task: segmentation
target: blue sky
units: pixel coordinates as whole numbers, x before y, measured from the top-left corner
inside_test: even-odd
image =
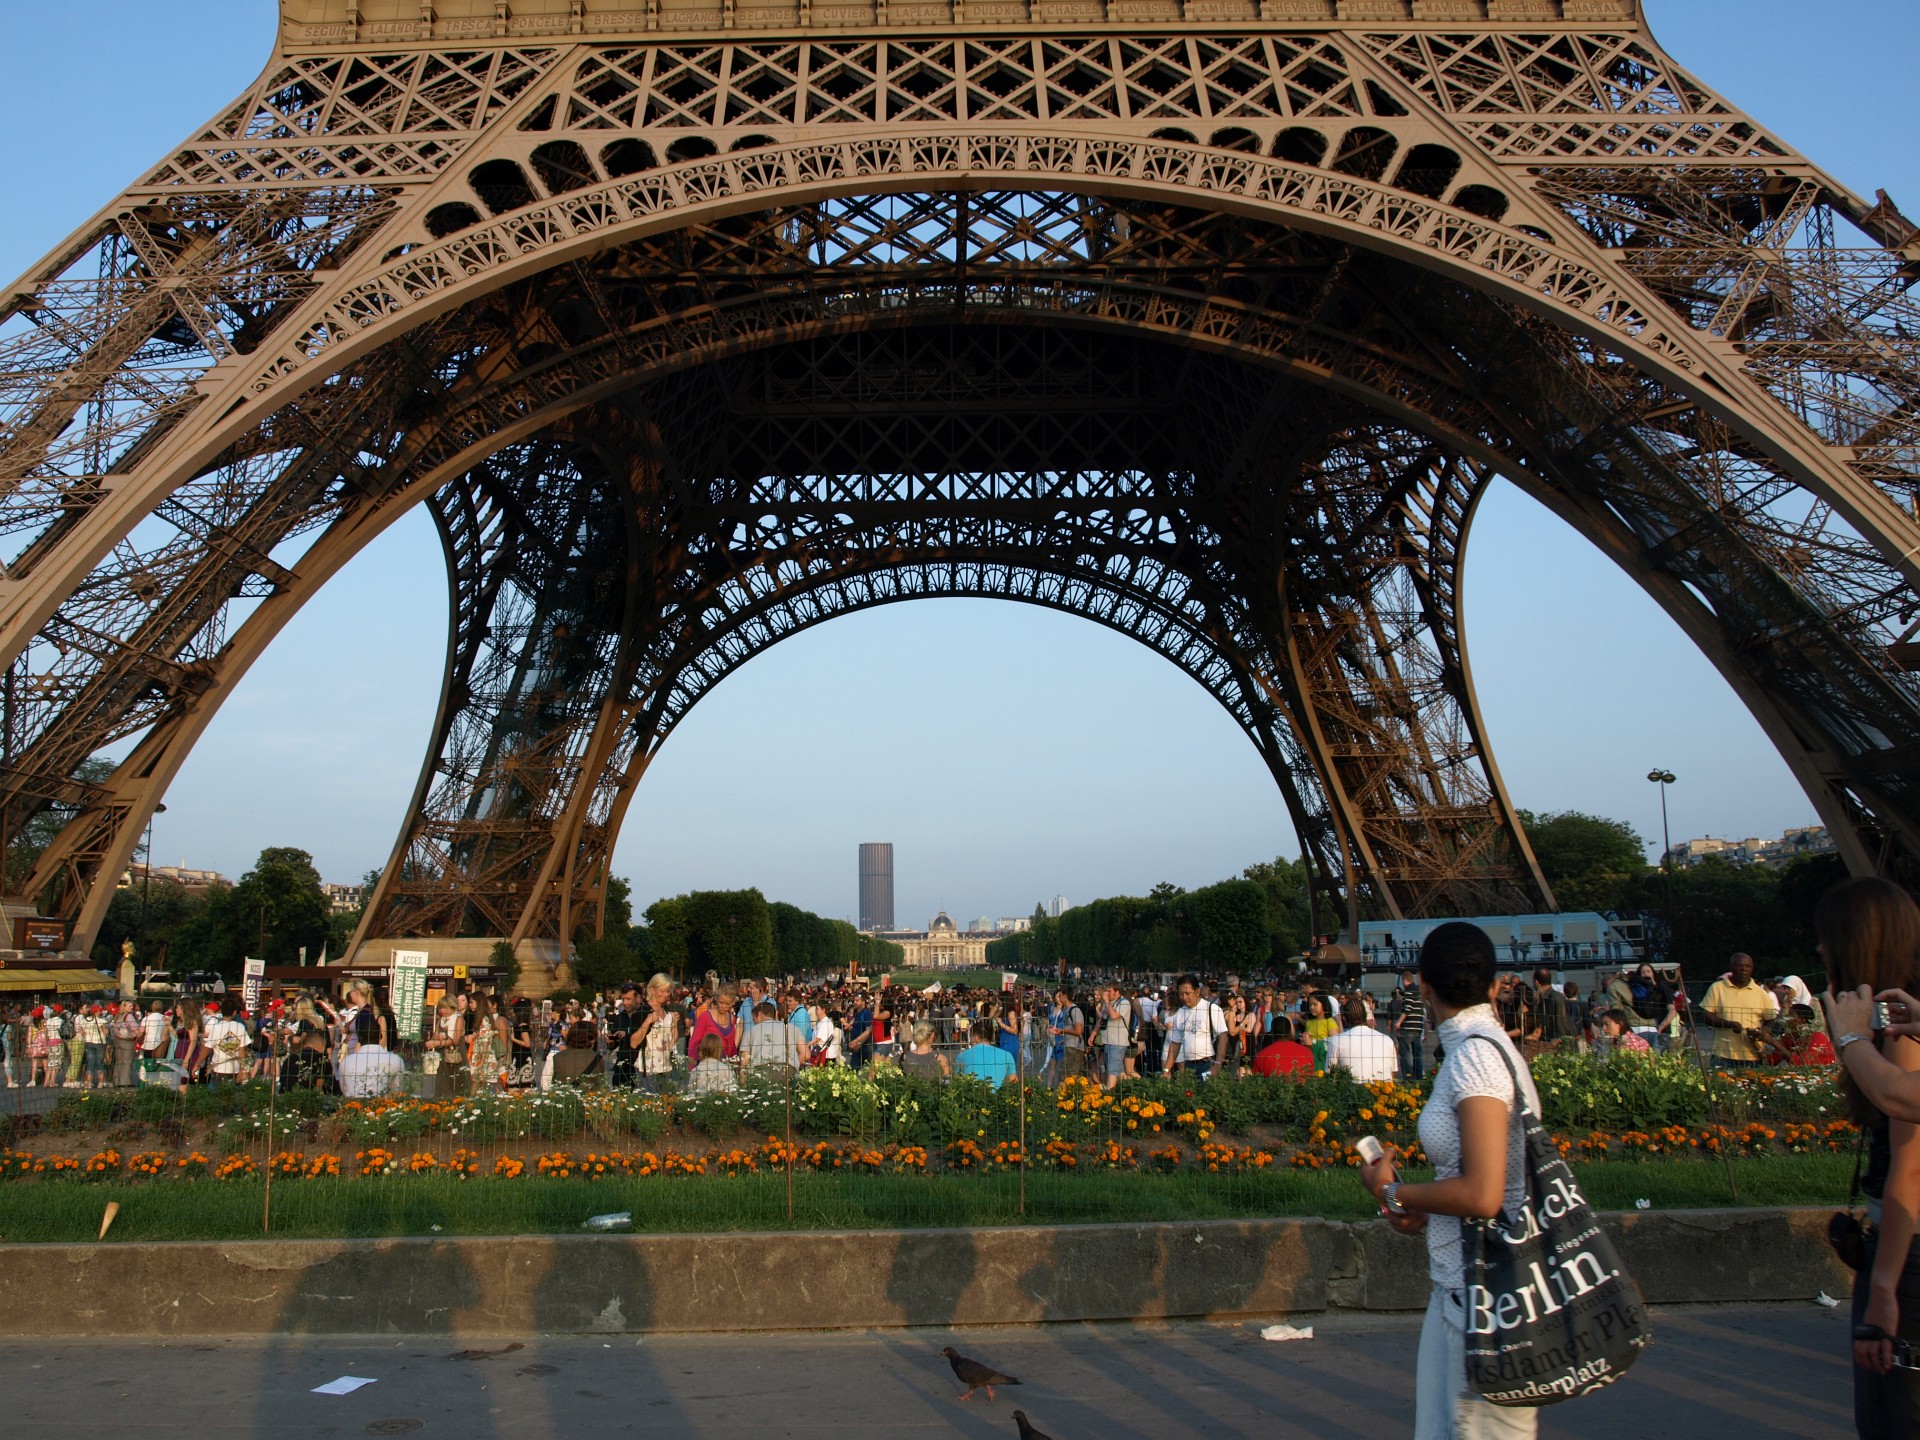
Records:
[[[853,914],[858,841],[895,842],[899,921],[916,925],[941,906],[959,918],[1026,913],[1043,897],[1138,893],[1160,880],[1198,886],[1295,847],[1281,802],[1248,741],[1205,693],[1156,655],[1093,624],[1009,604],[945,601],[896,606],[836,621],[778,646],[717,687],[668,742],[636,798],[615,859],[641,901],[691,888],[749,886],[833,916]],[[1625,819],[1656,839],[1659,801],[1643,775],[1657,762],[1680,775],[1672,795],[1675,834],[1768,835],[1815,818],[1812,807],[1733,694],[1650,600],[1559,521],[1504,485],[1483,504],[1467,560],[1467,635],[1493,743],[1516,803],[1540,810],[1579,808]],[[418,512],[397,524],[314,601],[240,687],[174,783],[156,830],[156,858],[239,872],[269,843],[306,847],[329,879],[350,879],[385,859],[410,794],[437,698],[445,635],[445,573],[429,526]],[[34,4],[0,8],[0,192],[9,196],[0,271],[17,275],[253,79],[271,46],[272,0],[73,0]],[[1907,144],[1920,11],[1910,0],[1651,0],[1654,30],[1677,58],[1864,195],[1882,186],[1920,215],[1920,162]]]

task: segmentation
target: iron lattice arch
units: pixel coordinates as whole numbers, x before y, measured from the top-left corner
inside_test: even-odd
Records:
[[[1065,35],[1026,11],[952,34],[953,16],[809,12],[815,34],[712,32],[672,5],[630,23],[592,4],[530,2],[488,19],[355,7],[345,28],[294,0],[262,80],[10,292],[0,337],[0,826],[10,837],[48,808],[70,816],[27,888],[45,906],[95,929],[145,816],[229,689],[307,597],[408,506],[425,503],[448,558],[452,632],[440,715],[407,820],[359,938],[507,937],[555,960],[598,921],[610,851],[637,781],[677,721],[724,674],[787,634],[852,610],[927,595],[1002,596],[1061,609],[1137,637],[1195,677],[1236,717],[1285,795],[1319,881],[1370,913],[1431,914],[1550,906],[1486,745],[1460,632],[1458,577],[1475,502],[1495,473],[1554,508],[1652,592],[1766,727],[1858,870],[1920,855],[1914,678],[1915,230],[1884,199],[1871,207],[1679,69],[1611,2],[1463,4],[1445,21],[1270,16],[1266,21]],[[89,756],[125,755],[105,782],[82,777]]]

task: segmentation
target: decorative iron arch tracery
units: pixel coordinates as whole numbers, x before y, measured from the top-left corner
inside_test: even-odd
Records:
[[[39,870],[85,933],[144,813],[219,700],[300,601],[401,507],[445,486],[498,453],[699,367],[714,375],[842,331],[928,326],[939,310],[1014,333],[1057,327],[1158,337],[1265,377],[1237,394],[1310,407],[1351,405],[1515,479],[1615,555],[1702,644],[1781,746],[1857,867],[1919,846],[1913,636],[1916,349],[1908,289],[1917,233],[1888,202],[1867,207],[1668,60],[1632,17],[1513,26],[1385,21],[1058,35],[1039,22],[972,39],[906,25],[885,45],[816,34],[544,40],[539,0],[452,52],[437,21],[382,51],[357,30],[302,21],[289,0],[281,52],[256,88],[8,294],[14,328],[0,338],[0,630],[14,693],[0,745],[0,817],[59,802],[80,812]],[[1392,598],[1336,604],[1366,589],[1323,543],[1287,552],[1289,680],[1304,695],[1303,656],[1325,656],[1324,710],[1354,698],[1352,653],[1393,651],[1387,614],[1445,632],[1471,499],[1438,484],[1399,541],[1424,561]],[[607,474],[661,475],[657,417],[627,401]],[[1397,773],[1354,754],[1344,830],[1356,847]],[[107,786],[81,785],[73,768],[108,735],[137,747]],[[568,765],[595,774],[616,730],[603,708]],[[589,894],[579,866],[548,858],[538,885]],[[468,510],[466,535],[504,544],[505,517]],[[1442,660],[1446,689],[1472,700],[1463,660]],[[1351,533],[1339,508],[1311,520],[1319,539]],[[1264,493],[1254,484],[1231,496],[1229,530]],[[1857,223],[1869,243],[1846,251],[1835,223]],[[569,825],[593,809],[576,785]],[[459,615],[488,611],[462,588]],[[1361,726],[1346,748],[1381,748]]]

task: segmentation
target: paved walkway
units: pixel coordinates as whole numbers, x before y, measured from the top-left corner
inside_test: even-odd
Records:
[[[1196,1436],[1269,1440],[1377,1440],[1411,1434],[1415,1319],[1317,1320],[1313,1341],[1263,1342],[1255,1325],[1079,1326],[961,1332],[927,1331],[667,1338],[481,1340],[25,1341],[0,1347],[0,1383],[9,1434],[54,1437],[342,1436],[412,1433],[451,1440],[574,1440],[620,1433],[734,1440],[878,1440],[919,1436],[1014,1437],[1016,1404],[1054,1440],[1181,1440]],[[1844,1313],[1807,1306],[1669,1309],[1657,1316],[1657,1343],[1626,1380],[1603,1393],[1544,1412],[1541,1435],[1590,1440],[1844,1440],[1852,1435]],[[948,1343],[1023,1379],[1023,1386],[963,1404],[939,1348]],[[347,1374],[378,1382],[343,1398],[311,1394],[311,1388]]]

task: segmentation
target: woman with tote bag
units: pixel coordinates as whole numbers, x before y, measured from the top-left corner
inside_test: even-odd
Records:
[[[1457,922],[1440,926],[1427,937],[1420,954],[1419,979],[1430,1023],[1437,1025],[1444,1055],[1418,1126],[1420,1140],[1434,1166],[1435,1180],[1422,1184],[1400,1184],[1389,1157],[1364,1164],[1361,1177],[1396,1230],[1426,1234],[1432,1293],[1418,1349],[1415,1440],[1529,1440],[1538,1433],[1536,1410],[1495,1406],[1468,1387],[1465,1352],[1466,1288],[1462,1217],[1489,1219],[1524,1200],[1523,1135],[1516,1099],[1538,1111],[1539,1101],[1525,1066],[1492,1003],[1497,961],[1491,940],[1477,927]]]
[[[1455,921],[1435,928],[1421,947],[1420,990],[1445,1052],[1417,1129],[1436,1176],[1431,1182],[1402,1185],[1384,1154],[1363,1164],[1362,1177],[1396,1230],[1426,1233],[1433,1291],[1418,1348],[1415,1440],[1528,1440],[1537,1434],[1537,1408],[1609,1385],[1632,1363],[1651,1335],[1643,1305],[1594,1215],[1539,1121],[1540,1102],[1531,1077],[1495,1006],[1496,962],[1492,941],[1477,926]]]

